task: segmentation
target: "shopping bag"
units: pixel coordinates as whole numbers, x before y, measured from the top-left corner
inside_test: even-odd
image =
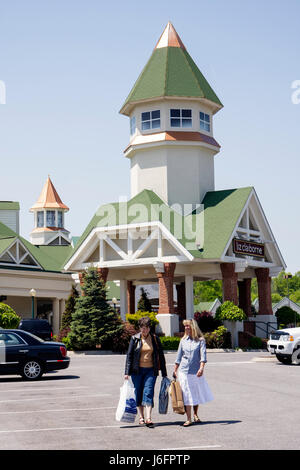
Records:
[[[173,412],[177,413],[178,414],[185,414],[185,411],[183,399],[181,387],[179,382],[177,382],[175,378],[171,383],[170,388],[170,393],[172,401]]]
[[[167,414],[169,399],[169,389],[171,382],[167,377],[163,377],[161,383],[159,395],[159,414]]]
[[[135,420],[137,412],[135,393],[135,390],[131,379],[129,379],[124,381],[124,383],[120,389],[120,396],[118,406],[116,412],[116,420],[122,422],[133,423]]]

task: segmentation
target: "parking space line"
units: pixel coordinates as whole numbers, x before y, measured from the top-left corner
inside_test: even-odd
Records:
[[[110,394],[94,394],[90,395],[73,395],[75,396],[69,395],[55,396],[51,397],[51,396],[46,397],[38,398],[39,401],[43,400],[47,400],[49,401],[50,399],[61,400],[63,399],[66,400],[81,398],[94,397],[108,397],[113,396]],[[27,401],[35,401],[38,399],[35,397],[33,398],[18,399],[6,400],[0,400],[0,404],[3,403],[9,403],[7,402],[13,403]]]
[[[112,406],[110,407],[104,407],[84,408],[72,408],[56,409],[40,410],[26,411],[8,411],[0,412],[0,415],[7,414],[22,414],[41,413],[45,413],[49,412],[52,413],[57,412],[78,411],[90,411],[99,410],[114,409],[118,408],[116,406]]]
[[[170,448],[166,448],[158,449],[159,450],[173,451],[178,450],[190,450],[195,449],[212,448],[218,448],[223,447],[220,445],[202,445],[198,446],[190,447]]]
[[[42,432],[52,431],[81,430],[97,429],[108,428],[127,428],[127,426],[111,425],[106,425],[100,426],[102,425],[98,426],[88,426],[68,427],[48,428],[31,429],[27,429],[21,430],[23,429],[13,430],[0,430],[0,434],[11,433],[15,433]]]
[[[81,386],[77,387],[63,387],[43,388],[32,388],[14,389],[0,390],[0,393],[4,393],[8,392],[11,393],[15,392],[20,393],[20,392],[24,393],[25,391],[34,392],[57,390],[62,390],[60,391],[69,390],[77,390],[85,388],[90,388],[87,386]]]

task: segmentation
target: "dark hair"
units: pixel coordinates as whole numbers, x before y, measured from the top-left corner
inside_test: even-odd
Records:
[[[143,327],[149,327],[150,329],[151,325],[151,321],[149,317],[145,316],[146,317],[143,317],[138,320],[138,324],[140,328]]]

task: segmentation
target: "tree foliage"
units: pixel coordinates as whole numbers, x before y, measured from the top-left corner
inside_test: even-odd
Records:
[[[138,302],[137,309],[138,311],[147,312],[151,312],[152,309],[151,302],[148,297],[147,294],[147,292],[143,289],[145,288],[141,288],[141,294],[140,298]]]
[[[106,286],[102,279],[98,277],[98,271],[94,268],[90,268],[85,275],[82,289],[83,295],[76,300],[75,310],[72,316],[71,329],[68,338],[73,349],[93,349],[98,345],[105,349],[123,331],[123,323],[113,308],[111,308],[106,299]]]
[[[18,328],[21,318],[10,306],[4,303],[0,303],[0,328],[7,329],[13,329]]]

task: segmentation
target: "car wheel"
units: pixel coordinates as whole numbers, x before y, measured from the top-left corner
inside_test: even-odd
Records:
[[[41,377],[43,373],[43,369],[41,363],[38,361],[34,360],[30,360],[30,361],[25,362],[22,367],[21,374],[24,379],[29,380],[37,380]]]
[[[292,363],[296,365],[299,365],[300,363],[300,348],[298,348],[293,352],[292,357]]]
[[[278,361],[284,364],[291,364],[292,360],[292,358],[287,356],[284,356],[276,354],[276,359],[277,357]]]

